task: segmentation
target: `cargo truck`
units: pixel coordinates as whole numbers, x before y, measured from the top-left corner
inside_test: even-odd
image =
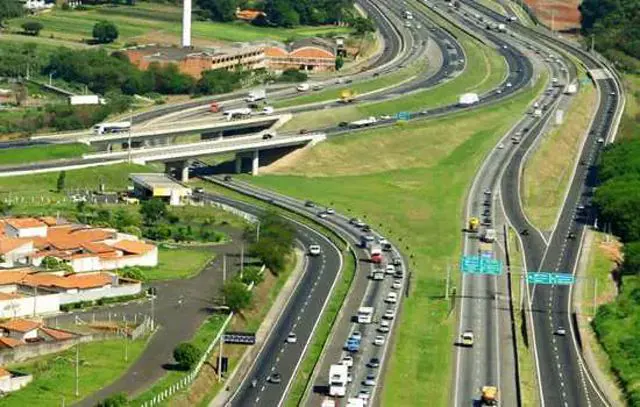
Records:
[[[505,24],[498,24],[498,27],[497,28],[498,32],[506,32],[506,28]]]
[[[213,101],[210,105],[209,107],[209,111],[212,113],[217,113],[221,111],[221,108],[217,101]]]
[[[492,406],[497,406],[497,395],[498,391],[495,386],[483,386],[481,390],[481,405]]]
[[[340,92],[340,101],[343,103],[350,103],[354,101],[356,97],[356,92],[350,89],[345,89]]]
[[[101,103],[100,99],[98,95],[74,95],[69,97],[69,101],[70,105],[96,105]]]
[[[346,389],[348,378],[348,366],[340,364],[333,364],[330,366],[329,379],[329,395],[335,397],[344,397],[346,393]]]
[[[471,232],[477,232],[479,224],[479,219],[476,217],[471,217],[468,222],[468,231]]]
[[[568,94],[575,94],[577,91],[577,85],[573,84],[571,84],[567,86],[565,92],[563,93]]]
[[[492,243],[496,241],[496,237],[497,237],[495,229],[486,229],[482,237],[482,241],[486,242],[487,243]]]
[[[357,128],[366,127],[374,124],[378,121],[375,117],[371,116],[367,118],[355,121],[349,123],[349,126],[353,128]]]
[[[266,99],[266,90],[264,89],[258,89],[260,90],[256,90],[249,92],[249,93],[245,99],[246,102],[251,103]]]
[[[474,93],[464,93],[466,94],[462,94],[459,98],[459,105],[462,106],[468,106],[473,105],[479,103],[479,98],[478,94]]]
[[[99,135],[114,133],[118,133],[130,131],[131,127],[131,123],[129,120],[124,122],[120,122],[102,123],[94,125],[93,128],[94,134]]]
[[[374,307],[360,307],[358,311],[357,318],[357,322],[360,324],[370,324],[372,321],[374,311]]]
[[[239,109],[235,109],[229,110],[224,112],[224,116],[226,119],[228,121],[236,119],[246,118],[251,116],[252,110],[249,108],[237,108]]]

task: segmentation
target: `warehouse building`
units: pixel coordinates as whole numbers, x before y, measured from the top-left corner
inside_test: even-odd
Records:
[[[134,185],[134,194],[142,199],[159,198],[164,200],[171,205],[180,205],[185,203],[190,197],[192,193],[191,189],[179,183],[171,178],[167,175],[162,173],[135,173],[129,175]]]

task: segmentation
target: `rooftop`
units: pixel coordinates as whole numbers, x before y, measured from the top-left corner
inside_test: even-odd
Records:
[[[217,56],[230,55],[245,52],[255,51],[261,48],[260,46],[241,44],[234,46],[219,48],[209,48],[179,47],[166,45],[148,44],[124,49],[123,52],[138,52],[148,59],[159,61],[178,61],[190,58],[208,58]]]
[[[40,327],[43,323],[34,321],[22,319],[13,319],[0,324],[0,328],[5,329],[10,331],[25,332],[31,331]]]
[[[47,225],[42,221],[35,218],[9,218],[4,221],[11,226],[16,229],[33,228],[41,227],[45,227]]]
[[[172,179],[164,173],[134,173],[130,174],[130,178],[134,183],[151,190],[158,189],[168,189],[177,190],[183,192],[191,191],[191,189]]]

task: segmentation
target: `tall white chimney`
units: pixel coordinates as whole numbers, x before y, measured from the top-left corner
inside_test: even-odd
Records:
[[[182,29],[183,27],[182,34],[182,47],[191,47],[191,24],[192,4],[192,0],[183,0],[183,18]]]

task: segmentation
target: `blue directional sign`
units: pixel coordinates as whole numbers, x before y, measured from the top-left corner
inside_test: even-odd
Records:
[[[471,255],[473,256],[462,256],[460,264],[461,271],[465,273],[476,274],[482,274],[499,275],[502,271],[502,264],[500,261],[484,256]]]
[[[400,112],[396,114],[395,117],[398,120],[409,120],[411,117],[411,113],[409,112]]]
[[[533,272],[527,274],[527,282],[530,284],[553,285],[570,285],[575,283],[575,278],[572,274],[562,273]]]

